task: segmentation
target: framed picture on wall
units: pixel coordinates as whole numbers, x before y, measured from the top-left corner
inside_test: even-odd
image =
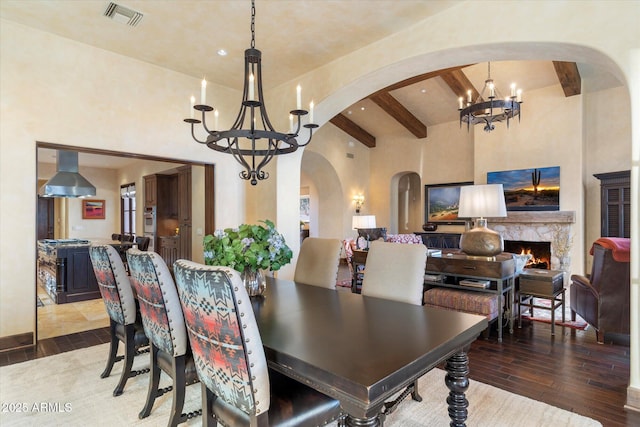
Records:
[[[464,224],[464,219],[458,219],[458,211],[460,195],[460,187],[468,185],[472,185],[474,182],[463,182],[457,183],[429,185],[425,185],[425,223],[456,224]]]
[[[507,211],[550,211],[559,210],[560,176],[560,167],[546,167],[542,168],[536,168],[491,172],[487,173],[487,184],[502,184],[504,189],[506,206]]]
[[[82,200],[82,219],[105,219],[105,200]]]
[[[310,199],[309,195],[301,195],[300,198],[300,221],[303,222],[308,223],[310,219]]]

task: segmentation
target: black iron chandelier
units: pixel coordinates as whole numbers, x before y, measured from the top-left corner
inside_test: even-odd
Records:
[[[516,89],[515,83],[510,86],[510,97],[502,98],[491,77],[490,61],[488,64],[488,77],[481,92],[475,102],[472,102],[472,91],[468,89],[466,104],[464,104],[463,96],[459,98],[460,124],[467,123],[468,131],[471,125],[482,123],[484,124],[483,131],[490,132],[495,129],[494,122],[500,122],[506,119],[507,129],[509,126],[509,120],[517,116],[519,122],[520,118],[522,99],[522,89]],[[484,97],[487,92],[487,98]]]
[[[191,98],[193,109],[202,113],[202,121],[193,117],[183,120],[191,125],[192,138],[198,143],[205,144],[210,148],[217,151],[231,154],[245,169],[239,174],[242,179],[249,180],[253,186],[260,180],[268,179],[269,174],[262,169],[277,155],[294,153],[299,148],[305,146],[311,141],[313,130],[319,126],[313,123],[313,102],[311,102],[309,123],[302,125],[301,118],[309,113],[308,111],[301,108],[301,88],[297,86],[297,108],[290,111],[289,120],[290,128],[288,133],[279,132],[275,130],[270,121],[266,110],[263,93],[261,61],[261,51],[255,48],[255,0],[251,1],[251,47],[245,50],[243,96],[239,112],[232,127],[228,130],[210,130],[205,120],[206,113],[215,109],[205,104],[206,94],[206,80],[202,84],[201,104],[196,105],[193,97]],[[208,136],[202,141],[196,137],[194,127],[201,122]],[[301,127],[309,129],[308,139],[304,144],[297,141]],[[217,129],[217,112],[216,110],[214,124]]]

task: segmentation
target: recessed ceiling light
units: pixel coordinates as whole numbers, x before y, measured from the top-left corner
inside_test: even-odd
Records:
[[[422,88],[424,89],[421,89],[421,93],[426,93],[427,92],[426,89]]]
[[[364,111],[365,109],[365,108],[363,105],[360,109],[362,110],[360,111]]]
[[[351,115],[352,114],[352,110],[348,110],[348,114]]]
[[[219,49],[217,52],[218,55],[221,56],[225,56],[227,55],[227,51],[224,49]]]

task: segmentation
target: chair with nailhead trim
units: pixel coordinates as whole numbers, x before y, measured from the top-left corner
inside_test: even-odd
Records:
[[[144,332],[140,317],[136,308],[135,296],[121,258],[117,250],[110,245],[96,245],[89,248],[90,258],[97,281],[98,287],[110,319],[110,333],[111,337],[109,355],[105,370],[101,373],[101,379],[109,376],[115,363],[124,359],[124,365],[119,382],[114,390],[113,395],[118,396],[122,394],[128,378],[150,371],[147,369],[132,371],[134,357],[148,351],[148,339]],[[124,343],[124,356],[117,356],[120,341]]]
[[[174,281],[164,260],[155,252],[141,251],[133,248],[126,251],[132,283],[136,291],[145,332],[150,341],[150,360],[151,372],[146,403],[139,415],[140,420],[150,415],[155,399],[172,390],[173,400],[171,413],[168,425],[172,427],[201,414],[201,410],[182,414],[185,398],[186,386],[197,383],[198,379],[193,358],[186,331],[183,313]],[[159,388],[160,379],[162,371],[171,376],[173,383],[171,387]]]
[[[226,267],[207,266],[184,260],[174,262],[174,274],[199,377],[201,382],[203,398],[203,425],[215,426],[218,421],[223,425],[236,426],[321,426],[341,417],[339,402],[305,385],[268,368],[260,335],[249,298],[238,272]]]

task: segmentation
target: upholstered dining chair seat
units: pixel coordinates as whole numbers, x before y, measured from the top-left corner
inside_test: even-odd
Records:
[[[273,370],[269,369],[270,390],[272,396],[278,396],[277,400],[272,398],[269,414],[269,427],[301,426],[322,426],[331,422],[335,419],[335,414],[340,412],[339,402],[318,392],[311,392],[307,386]],[[211,407],[217,419],[224,420],[229,426],[250,426],[250,418],[246,413],[220,399],[215,399]]]
[[[134,329],[133,341],[135,348],[148,345],[148,338],[145,333],[143,326],[140,319],[136,319],[136,321],[133,325]],[[124,342],[126,334],[126,326],[115,322],[115,333],[117,338]]]
[[[194,360],[189,349],[189,357],[186,358],[184,371],[185,373],[185,379],[187,384],[198,382],[197,373]],[[174,358],[166,352],[158,352],[158,358],[157,362],[159,367],[165,372],[169,372],[172,368],[173,360]]]

